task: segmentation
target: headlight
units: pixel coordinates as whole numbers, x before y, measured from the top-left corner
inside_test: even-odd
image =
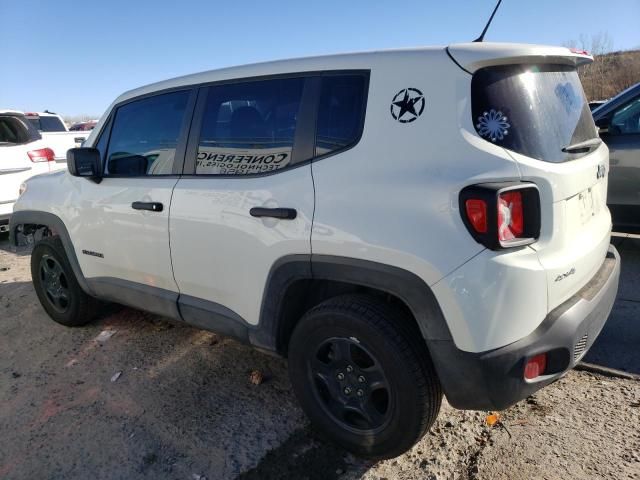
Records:
[[[26,183],[22,183],[19,188],[19,196],[22,196],[25,192],[27,189],[27,185]]]

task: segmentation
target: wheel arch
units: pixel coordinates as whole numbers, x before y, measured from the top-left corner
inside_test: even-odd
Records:
[[[404,269],[367,260],[325,255],[294,255],[281,258],[272,268],[264,290],[259,327],[250,333],[251,343],[258,347],[286,356],[288,340],[297,322],[306,311],[328,298],[347,293],[365,293],[378,295],[406,310],[414,320],[426,342],[448,340],[452,338],[439,305],[430,287],[416,275]]]
[[[80,286],[85,293],[92,295],[91,290],[83,274],[68,231],[63,221],[56,215],[48,212],[28,210],[14,212],[11,217],[9,228],[9,238],[11,245],[16,246],[20,245],[19,237],[29,227],[34,227],[33,230],[37,230],[42,227],[46,227],[53,235],[59,236],[74,274]]]

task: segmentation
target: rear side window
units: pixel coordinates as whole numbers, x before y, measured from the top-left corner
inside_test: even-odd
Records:
[[[365,77],[361,75],[337,75],[323,77],[317,123],[316,138],[316,149],[315,156],[320,156],[346,148],[356,143],[361,135],[364,115],[365,98]]]
[[[42,132],[62,132],[67,130],[61,120],[57,117],[53,116],[41,116],[36,118],[30,118],[29,120],[33,126],[37,129]]]
[[[588,153],[564,153],[562,149],[597,137],[595,125],[575,68],[561,65],[510,65],[482,69],[474,74],[472,82],[472,105],[473,123],[478,134],[486,140],[518,153],[544,161],[558,163],[577,158]]]
[[[0,116],[0,146],[7,146],[27,143],[39,139],[40,136],[36,130],[23,118],[11,115]]]
[[[186,111],[190,91],[178,91],[154,96],[130,102],[118,108],[114,118],[107,150],[106,173],[121,176],[172,175],[176,150]],[[102,136],[105,137],[106,129]]]
[[[198,146],[195,174],[224,175],[242,175],[264,173],[284,168],[290,165],[304,82],[304,78],[289,78],[246,82],[209,87]]]

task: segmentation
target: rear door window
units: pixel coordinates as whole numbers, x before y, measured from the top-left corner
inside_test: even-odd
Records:
[[[478,134],[486,140],[518,153],[540,160],[557,163],[578,158],[589,152],[563,153],[563,148],[596,138],[597,132],[588,104],[575,68],[562,65],[509,65],[484,68],[474,74],[472,82],[472,107],[473,123]]]
[[[209,87],[198,145],[196,165],[196,174],[217,175],[244,175],[265,173],[281,169],[291,164],[293,148],[303,88],[305,79],[300,77],[243,82]]]
[[[38,117],[30,117],[29,122],[38,130],[42,132],[63,132],[67,130],[61,120],[57,117],[53,116],[40,116]]]

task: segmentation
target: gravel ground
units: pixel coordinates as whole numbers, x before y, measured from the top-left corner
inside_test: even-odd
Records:
[[[492,427],[485,425],[486,412],[459,412],[444,403],[438,421],[421,442],[403,456],[382,462],[365,462],[324,441],[310,428],[292,393],[284,361],[257,352],[234,341],[130,309],[113,307],[91,326],[68,330],[50,321],[38,303],[30,281],[28,251],[11,252],[4,236],[0,241],[0,479],[202,479],[244,478],[393,479],[550,479],[587,478],[640,479],[640,381],[576,371],[501,414],[501,421]],[[640,307],[633,281],[640,273],[635,267],[622,270],[627,279],[601,343],[595,344],[591,361],[632,371],[640,370],[640,349],[627,340],[638,335]],[[640,240],[625,239],[621,249],[624,261],[640,266]],[[253,370],[263,372],[264,382],[256,386],[249,379]],[[617,358],[624,358],[623,365],[615,366]],[[611,325],[625,333],[608,331]],[[616,349],[616,338],[624,343]]]

